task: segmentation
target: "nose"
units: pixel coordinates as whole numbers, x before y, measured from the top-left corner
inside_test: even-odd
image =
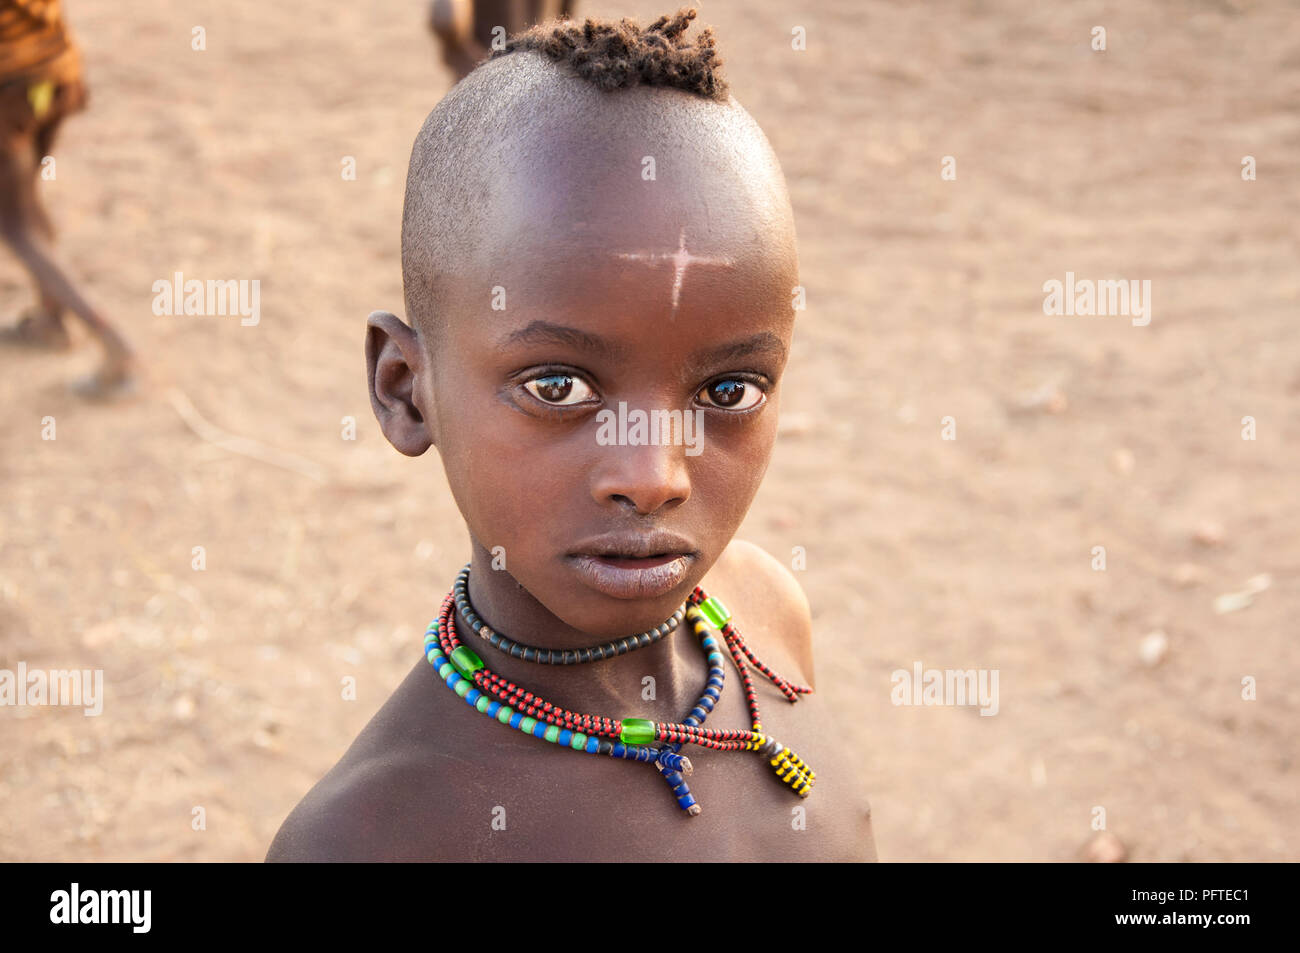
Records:
[[[685,450],[683,446],[650,444],[643,446],[603,446],[592,471],[591,490],[593,497],[600,506],[631,510],[643,516],[680,505],[690,498],[691,488]]]

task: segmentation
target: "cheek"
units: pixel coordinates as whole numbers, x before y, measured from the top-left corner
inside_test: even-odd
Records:
[[[692,473],[692,494],[695,502],[704,510],[711,535],[731,537],[740,526],[761,484],[774,446],[776,413],[769,413],[760,425],[743,433],[721,434],[707,444]]]
[[[447,477],[454,497],[472,535],[487,548],[499,545],[511,550],[534,522],[524,518],[529,511],[536,513],[545,490],[545,479],[532,467],[523,465],[518,450],[502,439],[502,432],[489,427],[477,428],[463,419],[458,426],[444,431],[444,460]]]
[[[486,548],[502,546],[525,561],[533,551],[546,552],[562,534],[551,516],[563,518],[569,507],[576,481],[584,480],[583,470],[575,464],[575,455],[554,439],[540,440],[532,422],[489,398],[481,402],[482,412],[459,414],[442,425],[444,465],[452,493],[473,537]]]

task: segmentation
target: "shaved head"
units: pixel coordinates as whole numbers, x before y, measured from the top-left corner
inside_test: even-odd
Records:
[[[612,270],[635,267],[637,260],[666,260],[665,301],[682,280],[671,264],[693,254],[738,263],[750,256],[780,251],[794,258],[793,223],[783,178],[768,142],[751,116],[728,95],[641,84],[605,89],[541,52],[526,49],[490,59],[459,83],[430,113],[414,145],[408,175],[402,230],[402,261],[407,317],[422,334],[435,341],[446,322],[464,314],[488,316],[494,287],[513,292],[504,264],[520,256],[521,247],[545,235],[553,268],[560,268],[566,255],[586,258],[607,248]]]

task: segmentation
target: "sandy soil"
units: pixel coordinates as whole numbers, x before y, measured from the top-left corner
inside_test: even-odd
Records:
[[[1295,741],[1300,712],[1298,509],[1300,253],[1300,23],[1272,3],[976,3],[933,6],[841,0],[814,4],[702,2],[702,17],[717,26],[734,92],[766,129],[790,179],[809,300],[784,388],[784,434],[743,534],[782,558],[804,546],[822,689],[844,708],[846,739],[861,750],[882,859],[1074,859],[1091,836],[1095,806],[1135,860],[1299,859]],[[401,310],[398,231],[406,158],[423,116],[450,84],[413,1],[369,19],[359,4],[68,1],[70,21],[85,47],[92,108],[65,125],[54,181],[43,183],[69,264],[140,349],[151,371],[140,398],[119,408],[85,407],[64,386],[93,356],[0,356],[0,667],[103,668],[105,714],[51,708],[0,709],[0,859],[260,859],[284,815],[340,754],[409,668],[424,625],[466,554],[463,529],[434,454],[409,462],[386,445],[369,412],[360,344],[369,309]],[[914,665],[999,670],[1000,712],[891,705],[890,672]],[[262,320],[154,316],[151,283],[179,271],[189,278],[260,278]],[[1043,315],[1043,284],[1066,275],[1152,281],[1152,322]],[[213,425],[313,463],[295,471],[232,453],[196,436],[176,409],[186,399]],[[16,315],[30,294],[16,261],[0,256],[0,311]],[[1252,605],[1220,614],[1214,600],[1255,579]],[[668,8],[614,1],[585,11],[650,16]],[[1144,661],[1139,646],[1156,630],[1166,641]],[[792,26],[807,28],[807,51],[790,50]],[[1107,51],[1089,48],[1092,26],[1106,26]],[[1242,156],[1257,158],[1258,180],[1242,181]],[[357,678],[357,701],[340,700],[343,677]],[[191,50],[193,26],[206,28],[206,51]],[[957,158],[956,181],[939,177],[946,155]],[[343,156],[356,157],[356,181],[341,178]],[[1244,416],[1256,419],[1257,440],[1241,439]],[[191,569],[194,546],[205,547],[206,571]],[[1092,569],[1094,546],[1106,547],[1106,570]],[[1257,680],[1257,700],[1242,700],[1245,676]],[[57,440],[42,440],[44,417],[55,417]]]

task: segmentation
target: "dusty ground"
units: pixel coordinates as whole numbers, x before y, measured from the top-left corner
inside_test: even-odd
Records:
[[[786,431],[743,534],[783,558],[804,546],[823,690],[845,707],[848,738],[861,749],[882,859],[1072,859],[1089,838],[1095,806],[1136,860],[1295,859],[1300,589],[1297,501],[1300,281],[1300,23],[1278,3],[1184,3],[904,5],[846,0],[813,4],[702,2],[702,17],[717,27],[735,92],[766,129],[790,179],[809,299],[785,387]],[[368,409],[361,356],[363,316],[374,307],[401,310],[398,229],[406,156],[422,117],[449,85],[413,0],[372,19],[351,4],[68,2],[70,20],[85,46],[93,106],[67,124],[47,194],[69,263],[142,351],[151,379],[136,402],[110,410],[80,405],[63,383],[92,358],[0,355],[0,666],[103,668],[108,686],[103,716],[52,709],[0,709],[0,859],[259,859],[289,808],[336,759],[410,666],[422,628],[468,550],[436,456],[405,460],[383,442]],[[1044,316],[1042,284],[1066,274],[1152,280],[1152,321]],[[198,278],[260,278],[262,319],[154,317],[151,283],[176,271]],[[924,666],[999,670],[1000,713],[891,705],[890,672]],[[199,438],[176,412],[179,391],[215,426],[314,462],[319,478],[236,455]],[[27,284],[12,257],[1,256],[0,307],[9,316],[27,304]],[[1272,580],[1247,608],[1219,614],[1213,601],[1263,573]],[[1146,665],[1138,646],[1155,629],[1167,636],[1164,658]],[[654,4],[586,3],[587,12],[657,14]],[[807,52],[790,50],[792,26],[807,28]],[[1092,26],[1106,26],[1107,51],[1089,49]],[[1241,180],[1242,156],[1257,157],[1258,181]],[[957,157],[957,180],[940,180],[942,156]],[[358,679],[358,700],[340,700],[342,677]],[[1242,700],[1242,677],[1256,678],[1258,700]],[[357,180],[341,179],[343,156],[356,157]],[[191,50],[193,26],[206,28],[206,51]],[[1257,440],[1242,440],[1242,417],[1256,418]],[[193,546],[206,548],[206,571],[191,569]],[[57,440],[41,440],[43,417],[55,417]],[[954,417],[957,440],[941,440],[942,417]],[[341,440],[344,417],[356,417],[357,440]],[[1092,569],[1092,547],[1105,546],[1106,570]],[[206,809],[206,831],[191,829],[193,807]]]

